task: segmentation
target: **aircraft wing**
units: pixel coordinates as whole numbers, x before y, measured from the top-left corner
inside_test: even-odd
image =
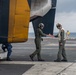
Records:
[[[53,34],[54,22],[55,18],[56,4],[57,0],[30,0],[32,1],[31,4],[32,2],[31,7],[31,15],[32,19],[31,17],[33,23],[34,31],[35,31],[39,23],[42,23],[40,22],[44,23],[45,26],[43,32],[47,34]],[[38,8],[38,6],[39,6],[39,7]],[[35,18],[35,19],[34,20],[34,18]]]
[[[56,4],[56,0],[0,0],[0,43],[8,42],[12,43],[12,42],[16,43],[14,42],[26,42],[28,39],[28,35],[29,23],[30,19],[33,23],[34,31],[35,31],[39,23],[42,22],[45,24],[44,33],[49,34],[49,33],[52,34],[53,32],[54,22],[55,16]],[[30,8],[31,10],[31,16],[30,13]]]
[[[42,17],[51,9],[52,5],[51,2],[52,4],[51,0],[31,0],[31,19],[37,17],[38,16],[42,16]]]

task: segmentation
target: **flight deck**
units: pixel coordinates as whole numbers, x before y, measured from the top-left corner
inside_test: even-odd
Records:
[[[46,61],[41,62],[37,61],[37,57],[34,58],[34,62],[33,60],[32,62],[29,56],[35,49],[34,38],[29,38],[27,42],[25,43],[12,43],[13,47],[13,48],[12,52],[13,50],[11,57],[13,61],[6,61],[5,59],[1,60],[0,61],[0,75],[76,75],[76,39],[68,39],[66,42],[66,43],[65,47],[67,56],[68,62],[54,62],[55,58],[56,60],[58,49],[58,39],[54,38],[44,38],[44,41],[42,43],[42,47],[41,54],[42,58]]]

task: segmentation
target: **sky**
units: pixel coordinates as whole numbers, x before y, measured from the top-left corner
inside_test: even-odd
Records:
[[[62,24],[62,25],[66,32],[68,30],[71,32],[76,32],[76,0],[57,0],[57,4],[56,11],[55,19],[54,32],[58,32],[58,28],[57,30],[56,25],[58,23]],[[33,29],[31,23],[30,25],[29,32],[33,32]]]
[[[57,32],[58,31],[56,27],[56,23],[58,23],[62,24],[62,25],[66,32],[68,30],[71,32],[76,32],[76,0],[57,0],[57,6],[55,19],[54,32]]]

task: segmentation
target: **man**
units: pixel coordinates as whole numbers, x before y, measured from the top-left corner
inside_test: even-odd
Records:
[[[46,34],[43,33],[42,30],[44,28],[44,24],[42,23],[41,22],[38,26],[37,31],[36,29],[35,40],[36,49],[30,56],[31,60],[34,61],[33,59],[35,55],[37,55],[38,61],[44,61],[41,57],[41,41],[43,41],[43,38],[40,37],[45,36],[46,38]]]
[[[67,62],[66,54],[65,49],[65,44],[66,40],[65,35],[66,35],[64,29],[63,29],[61,24],[58,23],[56,26],[59,30],[59,31],[58,35],[54,36],[59,38],[59,49],[58,53],[57,58],[55,61],[55,62],[59,62],[63,61]],[[63,60],[61,60],[61,55],[63,58]]]
[[[11,61],[10,57],[12,50],[12,45],[9,43],[3,43],[2,46],[3,51],[6,52],[6,48],[8,52],[7,55],[7,59],[5,60],[10,61]]]

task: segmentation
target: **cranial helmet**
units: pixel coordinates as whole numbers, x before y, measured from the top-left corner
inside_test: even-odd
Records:
[[[41,22],[38,26],[39,28],[44,27],[44,24],[42,23]]]

